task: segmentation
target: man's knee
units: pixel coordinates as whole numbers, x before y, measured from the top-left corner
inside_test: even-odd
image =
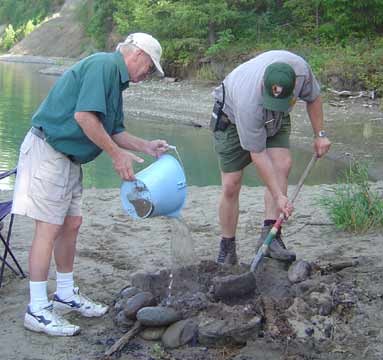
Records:
[[[292,165],[292,160],[290,156],[287,157],[282,160],[284,161],[278,162],[277,167],[278,172],[287,176],[289,173],[291,169]]]
[[[79,231],[79,229],[82,223],[82,216],[67,216],[65,220],[64,225],[67,229],[67,230],[75,232],[75,231]]]
[[[229,179],[223,182],[223,193],[226,198],[234,198],[239,196],[239,194],[241,187],[241,180],[239,179]]]
[[[284,156],[273,156],[272,160],[273,166],[276,171],[279,175],[286,176],[288,176],[290,172],[292,165],[292,159],[290,155],[284,154],[282,155]]]

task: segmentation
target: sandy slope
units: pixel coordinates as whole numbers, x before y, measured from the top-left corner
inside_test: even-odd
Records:
[[[74,15],[74,9],[85,1],[83,0],[66,0],[61,10],[43,23],[29,35],[11,49],[9,53],[20,55],[30,55],[64,57],[76,58],[81,56],[85,51],[88,43],[83,28]]]

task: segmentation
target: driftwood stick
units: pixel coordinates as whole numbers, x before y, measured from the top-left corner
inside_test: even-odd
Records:
[[[104,360],[109,359],[111,355],[120,350],[134,337],[141,331],[143,327],[139,321],[136,321],[132,328],[118,340],[105,352]]]
[[[351,261],[347,261],[335,263],[330,263],[322,267],[321,267],[323,272],[327,273],[330,272],[337,272],[346,268],[351,267],[357,266],[359,263],[359,261],[357,260],[353,260]]]
[[[332,271],[339,271],[345,268],[356,266],[360,263],[359,262],[358,260],[353,260],[351,261],[347,261],[343,262],[335,263],[330,264],[329,266]]]

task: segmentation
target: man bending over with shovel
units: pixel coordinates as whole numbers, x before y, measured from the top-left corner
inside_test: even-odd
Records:
[[[256,253],[281,212],[288,218],[294,209],[287,196],[288,177],[292,162],[289,147],[289,137],[291,129],[290,114],[298,98],[306,102],[307,111],[314,131],[314,150],[319,158],[327,153],[331,144],[325,133],[323,125],[323,112],[319,86],[308,63],[302,58],[290,52],[280,50],[265,52],[235,68],[213,92],[216,101],[212,112],[211,128],[213,132],[215,150],[217,154],[221,171],[222,191],[219,207],[219,217],[222,234],[218,259],[218,263],[237,264],[235,236],[239,212],[239,196],[244,168],[252,162],[255,166],[259,175],[266,185],[264,198],[265,204],[265,216],[261,235],[256,245]],[[284,261],[294,261],[296,257],[295,253],[286,249],[279,230],[268,251],[268,256]]]

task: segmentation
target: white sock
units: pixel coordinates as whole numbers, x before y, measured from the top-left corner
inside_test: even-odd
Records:
[[[56,271],[56,281],[57,287],[56,294],[61,300],[65,300],[72,296],[73,294],[74,285],[73,272],[65,273],[61,273]]]
[[[47,281],[31,281],[29,282],[30,292],[30,302],[29,304],[31,312],[36,312],[48,306],[49,304],[47,293]]]

